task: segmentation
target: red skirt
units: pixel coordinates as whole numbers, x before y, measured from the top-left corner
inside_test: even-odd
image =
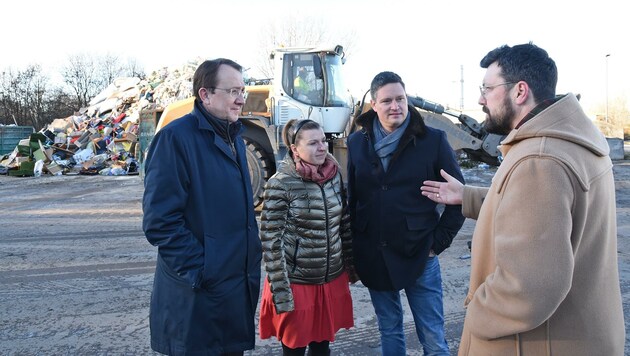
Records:
[[[348,276],[345,272],[334,280],[325,284],[318,285],[306,284],[291,284],[294,301],[294,311],[281,314],[277,314],[273,302],[270,286],[267,278],[265,278],[261,303],[259,329],[261,339],[267,339],[274,336],[285,345],[291,348],[305,347],[311,342],[334,341],[336,332],[342,328],[350,328],[354,326],[352,301],[350,292]]]

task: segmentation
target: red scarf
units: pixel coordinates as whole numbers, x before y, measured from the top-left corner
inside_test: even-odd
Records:
[[[338,170],[338,167],[335,161],[328,156],[327,156],[324,163],[320,165],[311,164],[302,160],[298,160],[296,163],[296,169],[299,175],[303,178],[307,180],[313,181],[319,184],[322,184],[333,178],[336,174]]]

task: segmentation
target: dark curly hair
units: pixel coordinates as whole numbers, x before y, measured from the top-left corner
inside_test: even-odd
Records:
[[[496,62],[501,69],[501,75],[506,82],[512,82],[525,81],[529,86],[534,96],[536,104],[548,99],[553,99],[555,96],[558,74],[556,65],[545,50],[530,42],[511,47],[507,45],[500,46],[489,52],[480,62],[481,68],[488,68],[491,64]]]

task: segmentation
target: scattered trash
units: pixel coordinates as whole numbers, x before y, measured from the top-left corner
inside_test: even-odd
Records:
[[[144,80],[126,77],[116,79],[109,86],[90,101],[89,106],[69,117],[57,119],[38,132],[30,134],[27,138],[21,139],[11,153],[0,156],[0,174],[22,177],[31,176],[73,174],[96,175],[137,175],[141,166],[138,159],[140,155],[139,143],[140,129],[139,120],[141,112],[162,109],[171,103],[192,96],[192,80],[195,70],[203,60],[198,59],[173,70],[165,68],[154,72]]]
[[[44,161],[40,159],[41,160],[36,161],[35,165],[34,166],[34,175],[35,177],[39,177],[41,176],[44,164]]]

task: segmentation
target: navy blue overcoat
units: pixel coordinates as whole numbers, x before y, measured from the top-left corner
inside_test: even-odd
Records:
[[[152,141],[145,164],[145,189],[143,201],[143,227],[147,240],[159,248],[150,311],[151,344],[155,351],[172,355],[211,355],[253,349],[255,345],[254,317],[259,295],[262,251],[253,207],[252,194],[244,144],[240,135],[234,139],[235,155],[228,144],[217,134],[198,106],[193,112],[171,123],[158,132]]]
[[[449,246],[465,220],[461,212],[461,205],[446,206],[441,214],[436,203],[421,195],[420,187],[425,180],[443,181],[439,172],[441,168],[462,182],[464,180],[452,149],[448,143],[444,132],[425,126],[420,113],[409,105],[410,121],[390,162],[388,170],[384,171],[382,164],[374,149],[372,129],[376,114],[372,109],[358,117],[357,123],[364,128],[348,137],[348,177],[349,207],[352,224],[354,263],[358,274],[364,286],[377,290],[400,290],[410,285],[422,274],[431,249],[438,255]]]

